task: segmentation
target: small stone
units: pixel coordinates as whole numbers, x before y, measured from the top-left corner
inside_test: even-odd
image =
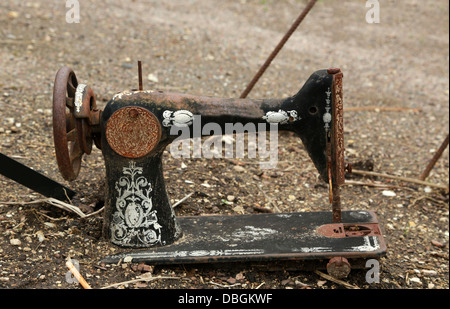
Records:
[[[160,82],[159,81],[158,77],[154,74],[150,73],[147,77],[149,81],[156,83]]]
[[[132,69],[133,68],[133,64],[127,63],[122,63],[122,65],[121,66],[126,69]]]
[[[242,206],[237,206],[233,208],[233,212],[234,210],[235,212],[243,214],[244,212],[244,210]]]
[[[149,285],[145,282],[137,282],[136,284],[135,282],[135,287],[138,288],[145,288]]]
[[[132,262],[133,258],[132,256],[127,256],[123,259],[123,263],[128,263]]]
[[[237,172],[245,172],[246,170],[244,167],[237,165],[233,167],[233,170]]]
[[[431,270],[425,270],[427,269],[421,271],[421,273],[425,276],[436,276],[438,274],[437,271]]]
[[[228,201],[233,202],[235,201],[235,196],[231,195],[228,195],[227,198]]]
[[[49,222],[44,222],[44,225],[50,228],[54,228],[57,226],[53,223]]]
[[[244,274],[242,272],[238,272],[240,273],[236,274],[235,278],[237,279],[235,280],[244,280],[245,278]]]
[[[431,243],[435,246],[440,248],[444,247],[444,244],[438,241],[434,240],[432,240]]]
[[[395,197],[396,195],[396,193],[392,191],[388,190],[384,190],[383,192],[382,190],[382,194],[385,196],[391,197]]]
[[[11,117],[7,117],[6,119],[5,117],[5,121],[10,125],[13,125],[15,122],[15,118]]]
[[[18,239],[11,239],[10,242],[10,244],[15,246],[19,246],[21,245],[21,241]]]
[[[139,263],[137,267],[137,270],[143,272],[153,272],[154,268],[153,266],[148,265],[144,263]]]
[[[410,282],[418,284],[422,284],[422,282],[419,278],[415,277],[409,279],[410,281]]]
[[[393,224],[389,223],[385,225],[391,230],[395,230],[395,228]]]
[[[43,242],[45,239],[44,233],[40,230],[36,232],[36,236],[37,236],[39,242]]]
[[[10,18],[17,18],[19,15],[19,13],[15,11],[12,11],[8,12],[7,16]]]
[[[281,283],[283,286],[288,284],[291,283],[292,285],[292,283],[291,279],[284,279],[286,280],[282,280]]]

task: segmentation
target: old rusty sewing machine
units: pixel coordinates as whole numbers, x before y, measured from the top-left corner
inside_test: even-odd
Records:
[[[57,162],[63,177],[72,182],[78,175],[83,154],[90,154],[94,143],[103,152],[106,168],[106,190],[103,235],[113,244],[129,250],[122,253],[104,258],[105,262],[115,263],[125,258],[134,262],[165,264],[235,262],[314,261],[322,263],[332,276],[343,278],[362,261],[378,259],[386,253],[386,247],[375,212],[363,210],[341,211],[340,188],[345,181],[343,111],[343,75],[340,69],[320,70],[312,74],[297,94],[283,99],[229,99],[142,90],[142,71],[139,65],[140,79],[139,89],[117,93],[102,110],[97,109],[94,91],[87,85],[79,83],[73,71],[67,67],[61,68],[56,75],[53,99],[53,125]],[[278,129],[295,132],[301,139],[320,176],[329,185],[330,197],[323,205],[331,205],[331,211],[311,212],[176,217],[167,194],[163,174],[162,159],[163,151],[177,136],[169,135],[172,125],[192,126],[193,115],[201,115],[202,122],[214,122],[224,127],[226,123],[277,123]]]

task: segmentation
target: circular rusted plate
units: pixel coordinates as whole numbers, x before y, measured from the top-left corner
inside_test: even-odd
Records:
[[[133,158],[143,157],[157,146],[161,137],[161,126],[159,121],[155,115],[144,108],[138,107],[124,107],[113,113],[106,125],[106,138],[109,145],[115,152],[124,157]]]

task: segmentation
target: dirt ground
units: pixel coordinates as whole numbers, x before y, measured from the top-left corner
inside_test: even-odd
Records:
[[[67,23],[64,1],[29,1],[9,0],[0,4],[0,152],[79,192],[72,202],[88,214],[103,206],[104,163],[101,151],[94,147],[92,154],[84,157],[80,176],[70,184],[59,174],[54,151],[52,131],[52,93],[55,74],[61,66],[72,66],[80,83],[87,83],[95,92],[100,110],[117,92],[138,87],[136,62],[143,62],[144,88],[225,97],[238,97],[269,54],[305,6],[307,0],[150,1],[122,1],[116,0],[80,1],[80,23]],[[367,169],[360,163],[369,162],[375,172],[412,178],[419,176],[448,133],[449,123],[449,1],[381,1],[380,24],[368,24],[365,19],[367,10],[364,1],[325,0],[318,2],[250,94],[250,98],[278,98],[295,94],[315,70],[339,66],[344,73],[344,107],[346,160],[359,169]],[[313,272],[280,267],[275,269],[258,265],[191,265],[157,266],[128,263],[105,265],[99,262],[104,256],[122,251],[101,239],[101,214],[84,219],[44,203],[29,205],[19,204],[45,198],[0,174],[0,288],[80,289],[80,285],[67,282],[65,260],[68,255],[80,262],[80,273],[94,289],[147,276],[147,280],[117,285],[112,288],[303,289],[345,289],[344,285],[328,280]],[[375,210],[383,227],[388,253],[381,261],[380,283],[366,283],[364,270],[353,270],[344,282],[362,289],[449,289],[449,216],[448,191],[404,181],[351,175],[349,181],[370,182],[387,186],[348,185],[343,188],[342,201],[344,210]],[[322,184],[299,139],[290,134],[280,134],[278,169],[263,172],[253,159],[204,159],[176,160],[166,151],[164,161],[167,190],[174,203],[194,191],[192,196],[175,209],[177,215],[234,214],[257,214],[257,206],[285,212],[328,210],[328,187]],[[448,147],[426,180],[433,184],[449,185],[449,154]],[[383,110],[387,107],[399,107],[399,111]]]

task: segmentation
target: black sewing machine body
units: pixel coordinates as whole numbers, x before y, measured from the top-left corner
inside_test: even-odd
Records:
[[[341,212],[339,188],[344,183],[342,83],[342,74],[339,69],[321,70],[313,73],[296,95],[283,99],[228,99],[143,90],[124,91],[115,95],[101,112],[96,108],[94,95],[88,86],[78,84],[72,70],[63,67],[57,75],[54,94],[54,129],[56,153],[60,170],[66,179],[73,180],[79,172],[79,161],[84,153],[89,153],[93,142],[102,150],[106,168],[106,192],[104,218],[104,236],[115,245],[130,248],[148,248],[142,251],[120,254],[104,260],[112,262],[130,255],[135,260],[157,263],[183,263],[238,260],[311,259],[327,259],[338,256],[352,258],[377,258],[385,253],[385,246],[374,212]],[[253,128],[276,126],[280,130],[294,131],[302,141],[321,178],[330,185],[330,196],[331,212],[234,216],[176,217],[167,195],[164,181],[162,155],[167,146],[180,136],[177,132],[187,128],[192,130],[197,116],[202,119],[200,125],[215,123],[224,131],[229,123],[254,124]],[[70,110],[65,114],[64,125],[61,119],[64,107]],[[201,136],[207,136],[215,132],[201,130]],[[195,137],[193,129],[187,137]]]
[[[269,127],[268,121],[278,121],[279,129],[293,131],[299,135],[324,180],[327,176],[326,153],[326,135],[323,118],[326,102],[326,92],[330,91],[332,76],[325,71],[321,71],[314,74],[306,85],[295,96],[280,100],[227,99],[168,93],[157,91],[131,91],[118,94],[108,103],[102,113],[101,130],[102,134],[102,151],[105,158],[108,186],[107,197],[110,213],[111,227],[109,223],[105,224],[115,244],[135,247],[148,247],[149,243],[140,240],[139,233],[128,243],[123,243],[114,235],[120,232],[114,226],[114,221],[120,221],[129,223],[120,225],[124,230],[132,224],[123,218],[115,220],[118,213],[117,200],[122,191],[119,194],[118,181],[124,176],[123,172],[132,164],[142,179],[146,179],[151,189],[148,196],[152,203],[152,218],[156,221],[170,223],[158,229],[155,245],[164,245],[174,242],[180,235],[164,184],[162,164],[162,155],[164,148],[179,136],[170,134],[173,125],[193,127],[193,115],[201,115],[201,123],[215,123],[221,126],[224,133],[226,123],[258,124],[263,123]],[[149,131],[156,132],[155,140],[160,136],[158,144],[153,147],[149,146],[148,154],[137,153],[147,146],[151,133],[143,134],[144,128],[151,126]],[[146,116],[155,121],[146,121],[139,125],[138,117],[145,118]],[[183,123],[177,123],[177,112],[182,114]],[[122,113],[121,118],[114,122],[114,113]],[[269,113],[276,113],[273,119],[263,119]],[[149,225],[142,228],[142,233],[149,231]],[[129,150],[136,144],[136,153]],[[191,138],[194,130],[189,130]],[[117,144],[113,139],[121,139]]]

